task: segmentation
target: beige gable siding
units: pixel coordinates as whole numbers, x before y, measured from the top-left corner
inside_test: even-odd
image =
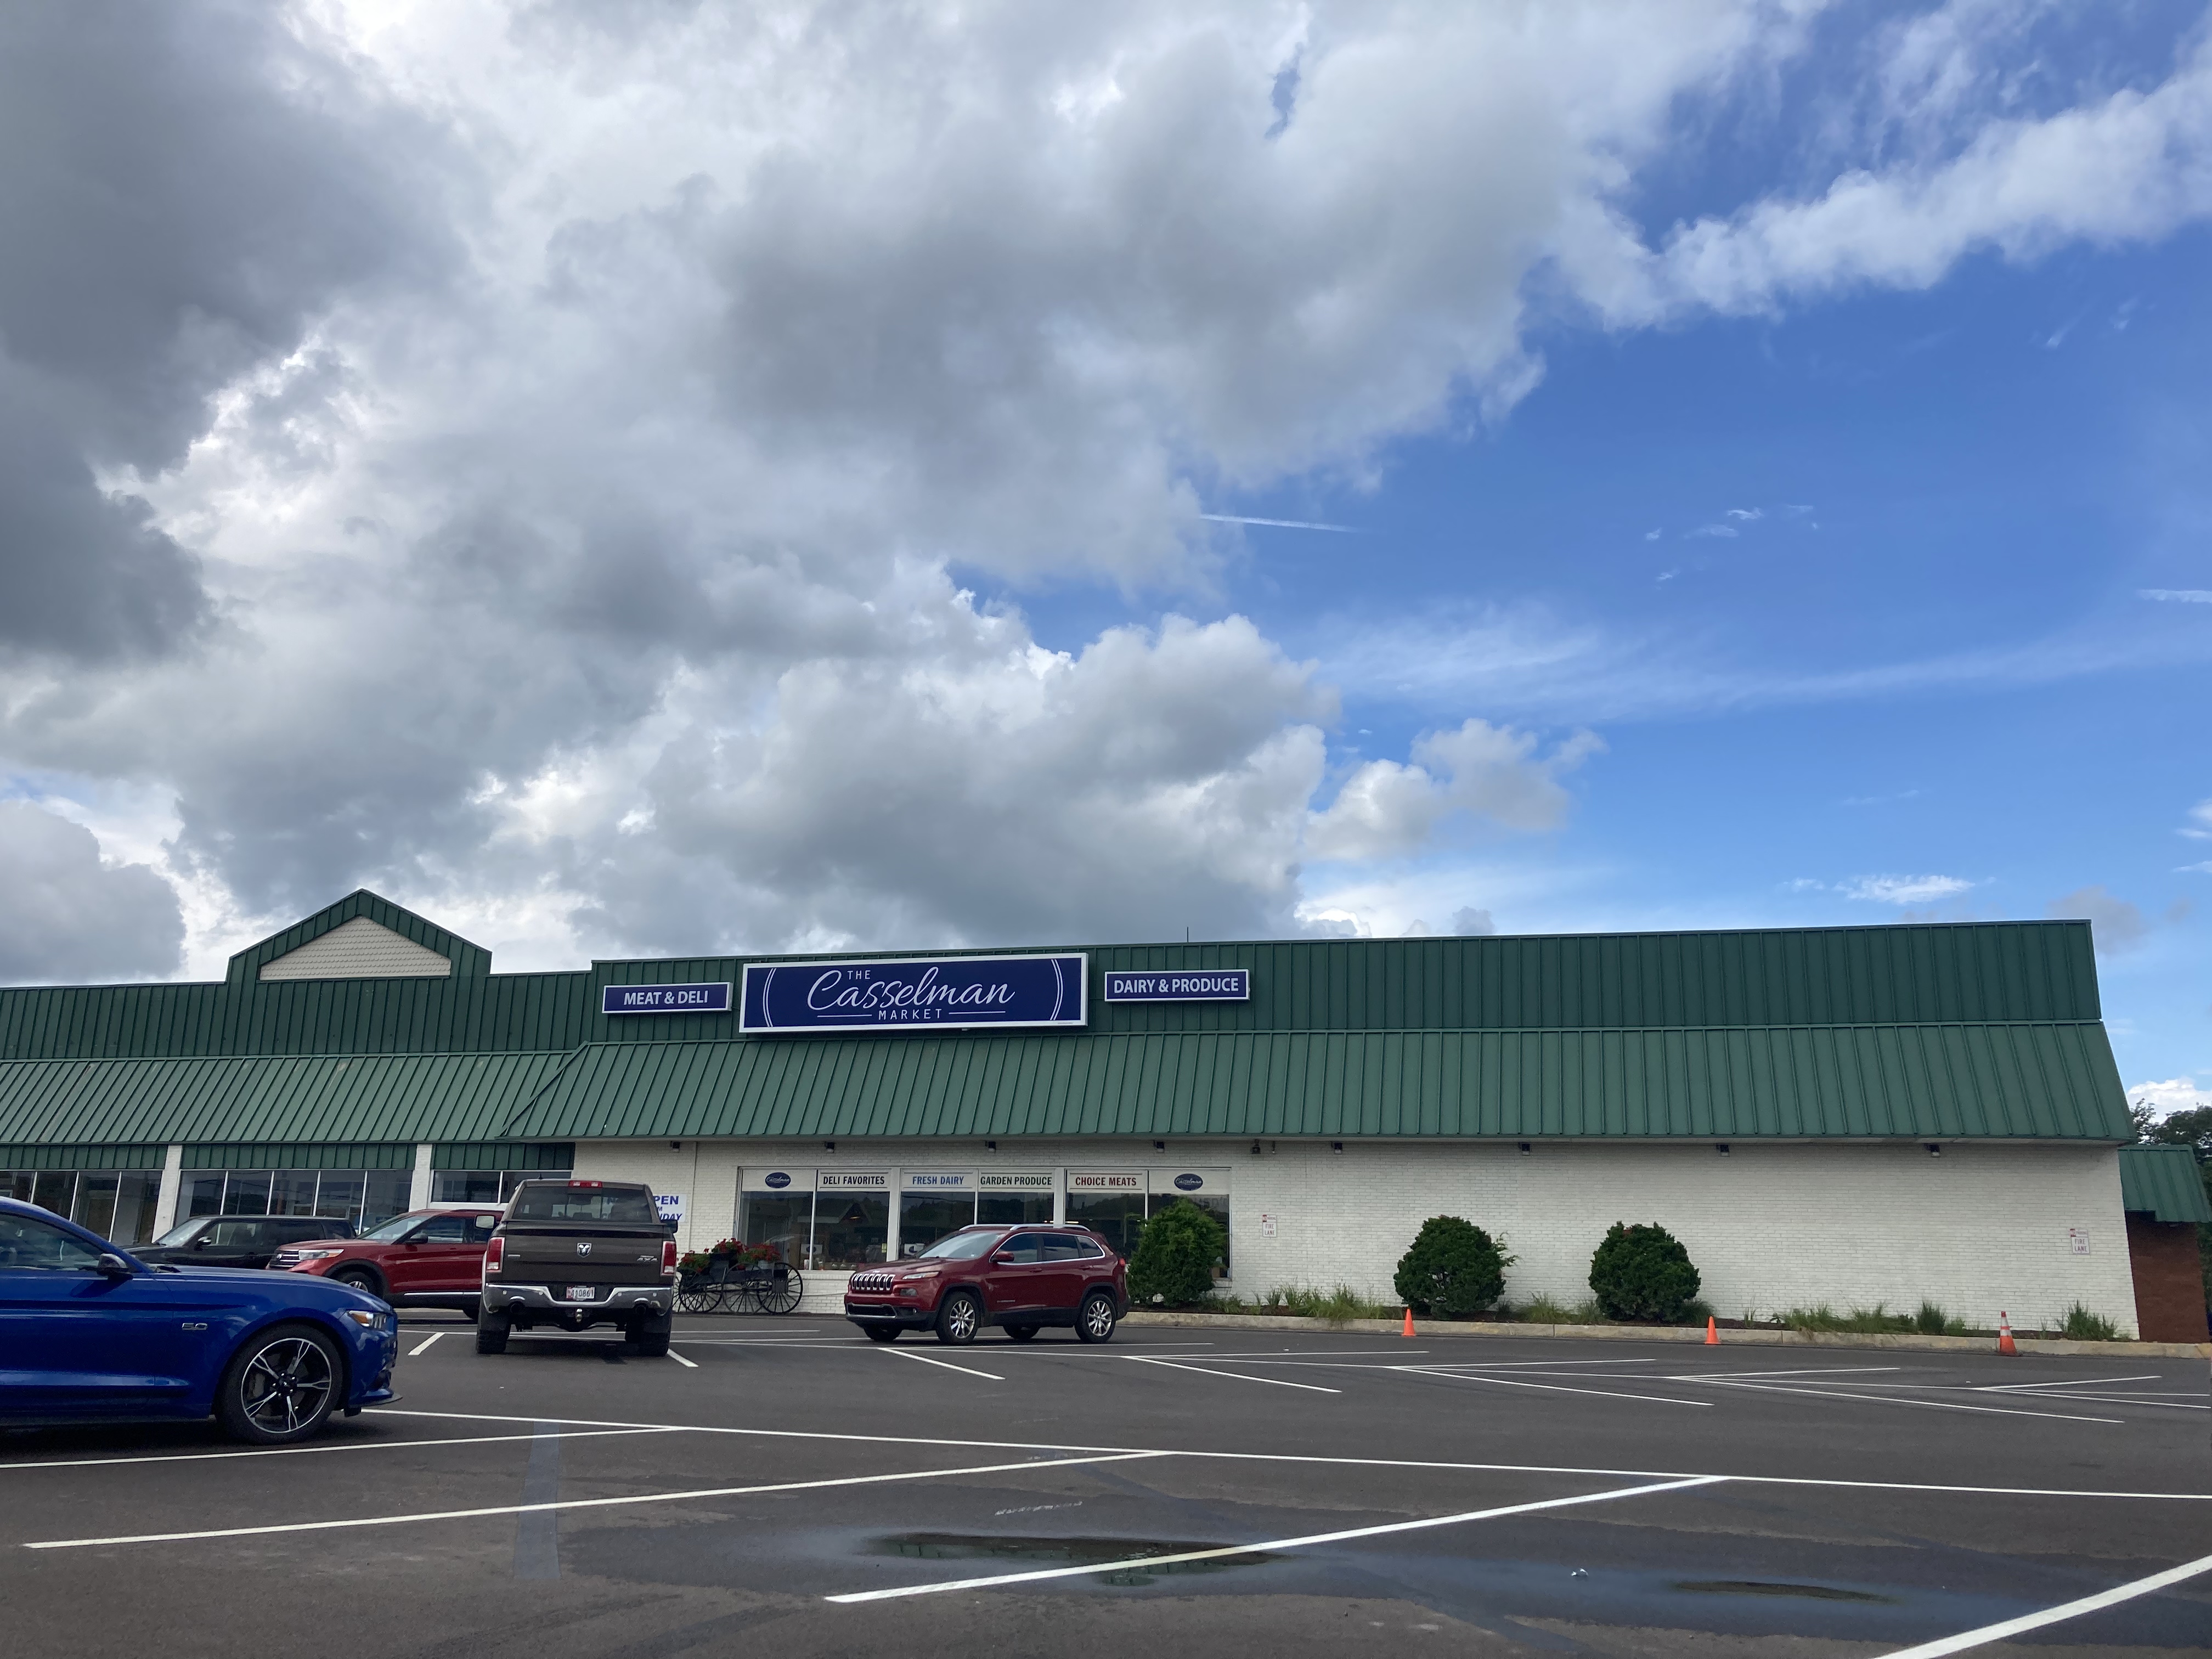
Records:
[[[264,981],[341,979],[447,977],[453,973],[451,959],[412,942],[368,918],[356,917],[295,950],[262,965],[258,977]]]

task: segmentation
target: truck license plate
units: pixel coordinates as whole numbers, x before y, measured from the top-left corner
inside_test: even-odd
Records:
[[[568,1285],[565,1291],[565,1299],[572,1301],[587,1301],[593,1298],[594,1288],[590,1285]]]

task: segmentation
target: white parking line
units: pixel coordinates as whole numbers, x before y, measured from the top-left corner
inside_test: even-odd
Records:
[[[910,1351],[894,1347],[885,1347],[883,1351],[895,1357],[927,1364],[992,1381],[1005,1381],[1002,1376]]]
[[[589,1428],[667,1430],[671,1431],[878,1444],[946,1446],[958,1449],[1091,1453],[1455,1472],[1486,1472],[1579,1475],[1654,1480],[1715,1479],[1738,1484],[2028,1498],[2212,1502],[2212,1492],[2141,1491],[1979,1486],[1740,1474],[1697,1474],[1678,1470],[1353,1457],[1194,1449],[1141,1448],[858,1434],[713,1425],[641,1424],[600,1419],[556,1419],[538,1416],[428,1411],[398,1407],[371,1407],[372,1414],[530,1424],[546,1422]]]
[[[1187,1563],[1305,1547],[1656,1493],[1715,1484],[1725,1477],[1699,1477],[1656,1485],[1643,1485],[1595,1493],[1526,1503],[1457,1514],[1224,1547],[972,1578],[929,1584],[845,1594],[824,1597],[830,1602],[846,1605]]]
[[[1882,1656],[1881,1659],[1936,1659],[2077,1617],[2162,1589],[2212,1571],[2212,1556],[2206,1556],[2154,1575],[2037,1613],[2019,1617]]]
[[[2124,1423],[2124,1419],[1966,1405],[1962,1403],[1907,1400],[1888,1395],[1873,1395],[1802,1387],[1771,1386],[1748,1382],[1684,1376],[1666,1379],[1690,1382],[1705,1382],[1708,1385],[1810,1397],[1832,1397],[1898,1406],[1984,1413],[2002,1414],[2112,1425]]]
[[[1121,1355],[1123,1359],[1180,1370],[1195,1372],[1245,1382],[1340,1395],[1342,1390],[1270,1377],[1253,1376],[1179,1361],[1156,1358],[1138,1355]]]
[[[409,1351],[409,1357],[416,1357],[423,1353],[444,1335],[448,1333],[441,1330],[433,1333],[416,1346]]]
[[[26,1468],[82,1468],[306,1455],[453,1445],[480,1444],[533,1440],[535,1434],[450,1437],[418,1440],[383,1440],[346,1444],[234,1449],[217,1452],[179,1453],[0,1463],[0,1472]],[[679,1429],[642,1425],[569,1431],[554,1437],[587,1437],[684,1431]]]
[[[700,1500],[719,1498],[1039,1469],[1172,1455],[1164,1452],[1134,1452],[781,1483],[483,1507],[462,1510],[156,1534],[26,1542],[22,1548],[45,1550],[152,1543],[380,1527],[491,1516]]]
[[[1713,1402],[1666,1396],[1650,1396],[1638,1394],[1540,1383],[1482,1374],[1466,1375],[1438,1366],[1394,1366],[1390,1370],[1453,1380],[1525,1389],[1694,1407],[1710,1407]]]
[[[1977,1391],[1994,1391],[2014,1392],[2067,1388],[2081,1388],[2141,1381],[2163,1380],[2158,1373],[2137,1376],[2108,1378],[2052,1380],[2037,1382],[2015,1382],[1996,1385],[1981,1385]]]
[[[667,1357],[674,1360],[682,1366],[691,1369],[699,1369],[698,1364],[672,1348],[667,1351]]]

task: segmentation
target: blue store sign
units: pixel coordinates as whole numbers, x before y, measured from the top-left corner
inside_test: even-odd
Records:
[[[740,1030],[746,1032],[890,1031],[924,1029],[1082,1028],[1087,1021],[1087,958],[1080,954],[747,965],[744,971]]]
[[[603,1011],[604,1015],[660,1013],[727,1012],[731,1006],[732,986],[730,981],[670,985],[606,985],[603,990]]]
[[[1103,976],[1103,1000],[1109,1002],[1140,1002],[1248,1000],[1250,995],[1249,970],[1242,968],[1170,972],[1108,971]]]

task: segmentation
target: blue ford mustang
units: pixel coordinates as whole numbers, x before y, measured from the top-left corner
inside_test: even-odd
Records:
[[[396,1318],[384,1302],[346,1285],[307,1274],[151,1266],[89,1231],[31,1204],[0,1198],[0,1425],[218,1418],[233,1435],[254,1442],[284,1444],[313,1435],[335,1408],[349,1414],[392,1398],[389,1382],[397,1352]]]

